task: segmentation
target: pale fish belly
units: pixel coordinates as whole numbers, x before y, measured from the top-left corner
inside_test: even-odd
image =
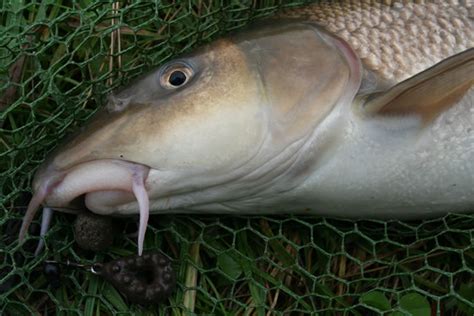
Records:
[[[439,117],[427,128],[420,130],[419,121],[400,118],[390,118],[366,120],[355,117],[345,127],[344,142],[332,158],[323,165],[312,175],[295,195],[304,197],[308,208],[318,212],[347,217],[413,218],[437,216],[447,211],[458,212],[471,212],[474,205],[474,88],[473,86],[460,102]]]
[[[442,0],[428,1],[421,3],[390,1],[369,1],[325,1],[297,9],[285,11],[279,16],[314,21],[323,26],[330,32],[336,34],[349,43],[359,56],[365,68],[372,71],[383,79],[393,83],[399,82],[418,73],[448,57],[474,46],[474,0],[452,0],[446,1]]]

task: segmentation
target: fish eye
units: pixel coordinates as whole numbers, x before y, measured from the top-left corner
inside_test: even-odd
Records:
[[[177,70],[172,72],[169,78],[169,83],[173,86],[179,86],[185,83],[186,79],[187,79],[186,74],[179,70]]]
[[[193,74],[191,67],[181,63],[173,65],[166,68],[161,74],[160,83],[164,88],[169,89],[174,89],[182,86],[187,83]]]

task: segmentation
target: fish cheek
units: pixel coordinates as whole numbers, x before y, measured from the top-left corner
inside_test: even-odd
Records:
[[[254,151],[261,139],[263,116],[258,110],[258,104],[251,104],[252,100],[239,100],[235,98],[231,101],[237,106],[226,106],[224,100],[211,100],[213,104],[206,107],[196,105],[196,109],[202,110],[190,111],[186,108],[175,110],[173,114],[164,116],[160,121],[160,126],[155,132],[155,138],[149,137],[148,143],[155,143],[153,155],[157,160],[154,165],[161,169],[177,170],[192,169],[196,172],[219,171],[225,170],[239,164],[241,160],[247,159]],[[203,96],[202,98],[196,98],[195,102],[205,102],[208,98]],[[246,106],[238,106],[244,102]]]

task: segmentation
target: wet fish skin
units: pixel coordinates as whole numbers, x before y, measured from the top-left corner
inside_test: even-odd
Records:
[[[108,106],[91,121],[81,133],[55,151],[37,172],[33,186],[35,194],[28,208],[20,236],[21,240],[40,203],[58,210],[73,209],[72,200],[83,195],[86,205],[91,211],[104,215],[132,215],[140,212],[140,254],[149,212],[228,213],[279,213],[298,212],[350,217],[407,218],[438,215],[450,211],[467,212],[474,206],[474,134],[470,133],[474,124],[473,53],[473,24],[469,2],[434,2],[429,4],[405,3],[388,5],[343,1],[330,7],[324,3],[284,13],[280,16],[304,18],[302,22],[268,23],[264,26],[219,40],[196,51],[167,63],[111,97]],[[187,80],[179,87],[170,86],[169,77],[176,69],[187,74]],[[428,93],[425,81],[437,88],[438,101]],[[409,99],[419,100],[411,110],[398,101]],[[449,38],[444,44],[438,40],[441,33]]]

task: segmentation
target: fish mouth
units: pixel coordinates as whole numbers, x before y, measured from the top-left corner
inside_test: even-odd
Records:
[[[64,171],[57,171],[52,164],[44,169],[39,170],[35,178],[34,185],[35,192],[28,206],[19,235],[20,243],[24,240],[27,231],[38,209],[42,205],[49,208],[77,212],[77,200],[84,200],[86,207],[92,206],[94,200],[93,197],[98,196],[102,192],[117,196],[121,193],[129,197],[131,192],[138,202],[140,218],[138,241],[138,254],[141,255],[143,250],[143,243],[149,216],[149,199],[146,187],[146,181],[150,170],[148,166],[122,160],[112,159],[101,159],[80,163]]]

